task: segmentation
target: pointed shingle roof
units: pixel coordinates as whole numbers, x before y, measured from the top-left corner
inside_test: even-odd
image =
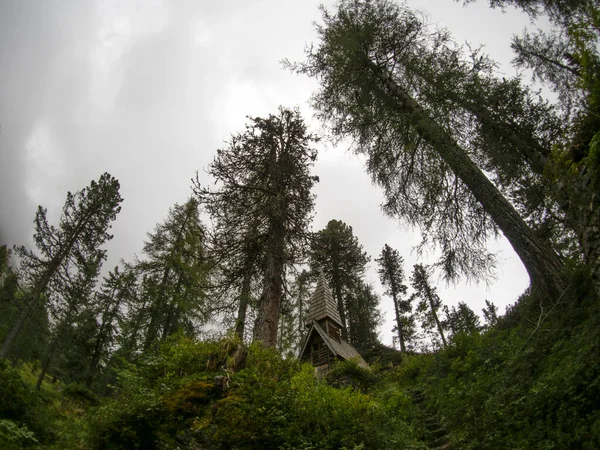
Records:
[[[319,321],[322,319],[327,317],[340,326],[343,327],[337,306],[327,282],[322,272],[319,276],[315,290],[311,298],[309,309],[305,319],[307,326],[310,326],[312,321]]]

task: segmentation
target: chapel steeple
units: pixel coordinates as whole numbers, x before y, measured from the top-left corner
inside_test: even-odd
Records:
[[[341,329],[343,326],[338,309],[337,305],[333,297],[332,293],[324,276],[323,273],[320,273],[315,290],[311,298],[308,312],[306,316],[306,326],[308,327],[313,320],[319,322],[321,322],[328,319],[335,324]]]

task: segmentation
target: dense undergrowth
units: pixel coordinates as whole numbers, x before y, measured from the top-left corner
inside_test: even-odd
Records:
[[[100,399],[80,385],[62,386],[59,380],[39,392],[32,389],[37,369],[29,363],[12,368],[4,362],[0,371],[0,448],[101,449],[245,449],[257,448],[348,449],[427,448],[423,419],[429,415],[442,425],[454,449],[519,449],[600,448],[600,332],[598,325],[600,306],[585,279],[575,280],[556,303],[527,294],[491,329],[479,334],[455,335],[449,348],[436,354],[406,356],[399,365],[380,356],[369,373],[350,362],[338,365],[325,379],[315,379],[313,369],[253,344],[242,367],[232,371],[232,358],[239,343],[231,339],[201,342],[175,336],[152,355],[141,358],[134,364],[124,364],[109,395]]]

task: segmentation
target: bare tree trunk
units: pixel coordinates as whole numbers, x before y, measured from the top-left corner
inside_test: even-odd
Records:
[[[392,295],[394,304],[398,335],[400,344],[401,352],[406,354],[406,349],[404,331],[400,313],[398,303],[397,297],[397,293],[393,290]]]
[[[275,348],[277,343],[278,326],[283,284],[283,275],[284,239],[285,231],[282,224],[276,224],[271,230],[267,246],[266,263],[264,275],[263,290],[260,300],[257,317],[254,329],[254,339],[261,341],[265,347]]]
[[[563,272],[563,263],[555,252],[535,235],[509,202],[450,135],[430,117],[424,109],[385,72],[369,60],[366,65],[382,83],[391,108],[410,118],[419,135],[433,147],[454,173],[469,189],[475,198],[490,216],[506,237],[526,268],[533,286],[551,295],[555,295],[563,291],[566,285]]]
[[[244,338],[245,329],[246,317],[250,294],[251,284],[251,272],[248,268],[244,273],[240,295],[240,300],[236,321],[235,333],[242,342]]]
[[[348,340],[348,334],[347,319],[343,299],[340,283],[336,281],[334,289],[335,289],[335,294],[336,298],[341,321],[343,326],[342,329],[342,335],[343,339]]]

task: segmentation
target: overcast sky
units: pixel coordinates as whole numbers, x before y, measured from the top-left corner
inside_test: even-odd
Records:
[[[217,150],[231,134],[243,130],[246,115],[263,116],[276,111],[278,105],[299,106],[314,132],[320,130],[307,103],[316,82],[281,69],[281,59],[302,60],[304,47],[315,39],[313,23],[321,18],[317,5],[324,2],[308,0],[224,0],[220,1],[144,0],[4,0],[0,2],[0,243],[32,245],[33,217],[38,203],[48,208],[50,221],[57,221],[67,190],[77,191],[107,171],[120,180],[124,206],[113,228],[115,238],[110,242],[108,268],[140,251],[146,233],[166,217],[170,205],[186,201],[190,194],[190,179],[209,164]],[[402,251],[408,273],[417,259],[411,249],[419,240],[419,233],[381,215],[382,191],[372,186],[361,161],[342,146],[334,148],[324,143],[314,170],[321,180],[315,190],[317,197],[314,230],[322,228],[331,218],[347,222],[374,260],[385,243]],[[516,73],[510,65],[510,36],[528,25],[527,17],[488,9],[485,0],[465,8],[451,0],[413,0],[408,6],[428,12],[432,22],[451,30],[457,41],[481,45],[500,62],[500,71],[510,76]],[[440,280],[441,299],[450,306],[463,299],[479,313],[487,297],[503,310],[528,286],[527,274],[505,240],[492,244],[502,257],[497,282],[490,285],[446,287]],[[382,305],[387,319],[380,332],[385,343],[391,343],[392,314],[391,301],[384,298]],[[368,277],[381,292],[372,261]],[[434,254],[419,262],[433,263]]]

